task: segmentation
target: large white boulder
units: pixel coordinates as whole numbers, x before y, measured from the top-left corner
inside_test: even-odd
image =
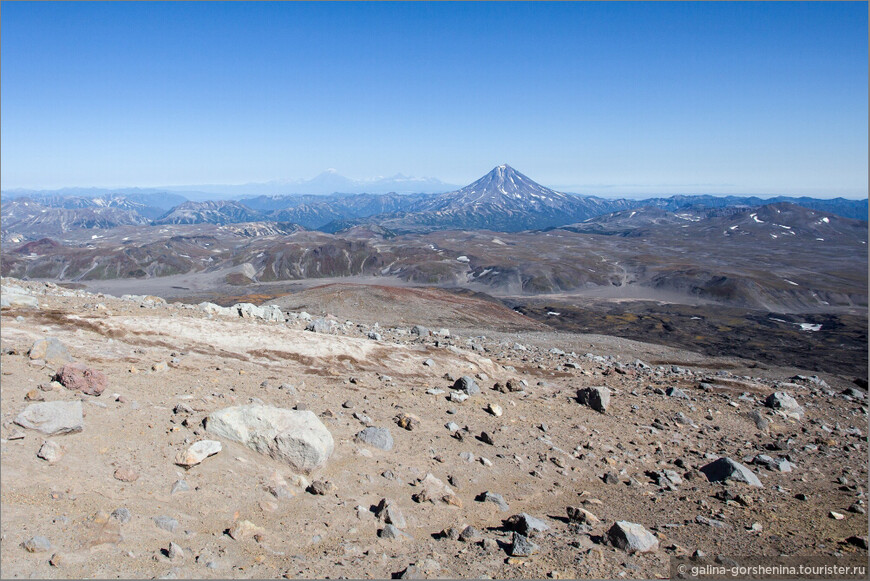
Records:
[[[223,307],[214,303],[208,302],[203,302],[198,304],[198,308],[202,311],[214,315],[228,316],[232,315],[237,316],[239,312],[228,307]]]
[[[332,435],[312,411],[297,411],[263,405],[250,404],[222,409],[209,415],[206,424],[206,430],[217,436],[241,443],[256,451],[285,462],[299,472],[308,473],[324,465],[333,451],[334,443]]]
[[[27,429],[33,429],[47,435],[52,435],[81,432],[84,427],[83,423],[82,402],[78,400],[73,402],[57,401],[31,404],[20,413],[13,422]]]

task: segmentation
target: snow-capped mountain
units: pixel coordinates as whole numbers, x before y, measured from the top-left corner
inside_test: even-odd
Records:
[[[24,238],[37,238],[43,236],[54,235],[76,229],[104,229],[127,225],[147,225],[149,220],[137,211],[116,205],[98,204],[68,207],[57,207],[47,206],[27,198],[16,198],[8,201],[4,200],[0,212],[2,219],[2,237],[4,241],[18,233]]]
[[[186,202],[176,207],[154,222],[155,225],[174,224],[194,224],[201,223],[224,224],[261,221],[265,218],[262,213],[252,209],[238,202],[232,201],[207,201],[205,202]]]
[[[375,220],[388,229],[399,231],[427,231],[449,229],[487,229],[503,231],[517,231],[557,226],[632,206],[633,202],[580,196],[554,191],[539,184],[507,164],[498,166],[476,181],[461,189],[422,201],[409,213]]]

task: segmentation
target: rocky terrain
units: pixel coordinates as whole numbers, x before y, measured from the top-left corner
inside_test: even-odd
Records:
[[[0,555],[3,577],[266,578],[288,577],[467,578],[666,578],[671,556],[830,556],[867,563],[867,375],[820,373],[603,336],[554,330],[484,297],[416,289],[324,287],[301,298],[281,297],[263,305],[166,302],[157,296],[114,296],[4,277],[2,291],[0,463]]]

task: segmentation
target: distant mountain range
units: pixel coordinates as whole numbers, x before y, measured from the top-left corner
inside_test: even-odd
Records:
[[[779,202],[790,202],[809,209],[867,221],[868,200],[826,199],[777,197],[766,200],[758,197],[683,195],[642,200],[612,199],[558,192],[541,185],[507,165],[501,165],[468,186],[440,194],[426,193],[402,194],[396,193],[252,194],[253,187],[233,185],[248,193],[237,199],[188,200],[180,193],[133,188],[108,194],[99,189],[77,189],[42,192],[15,191],[4,193],[0,207],[3,241],[20,242],[59,235],[77,229],[106,229],[121,226],[199,224],[221,225],[254,222],[287,223],[334,233],[360,226],[393,234],[430,232],[451,229],[513,232],[563,227],[579,232],[606,233],[624,226],[615,223],[622,220],[636,229],[640,218],[631,219],[640,208],[656,208],[666,213],[656,215],[658,220],[680,220],[683,216],[708,217]],[[360,185],[331,171],[306,182],[286,182],[322,192]],[[364,183],[382,188],[414,183],[424,189],[447,186],[440,181],[396,176]],[[612,213],[607,221],[585,222]],[[656,223],[649,209],[640,215]]]

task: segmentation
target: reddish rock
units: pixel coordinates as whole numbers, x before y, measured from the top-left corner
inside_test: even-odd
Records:
[[[68,389],[81,391],[83,394],[98,396],[107,388],[107,377],[103,372],[90,368],[81,363],[68,363],[59,369],[55,379]]]
[[[123,482],[133,482],[139,478],[139,474],[134,470],[128,467],[122,467],[117,469],[114,473],[114,478]]]

